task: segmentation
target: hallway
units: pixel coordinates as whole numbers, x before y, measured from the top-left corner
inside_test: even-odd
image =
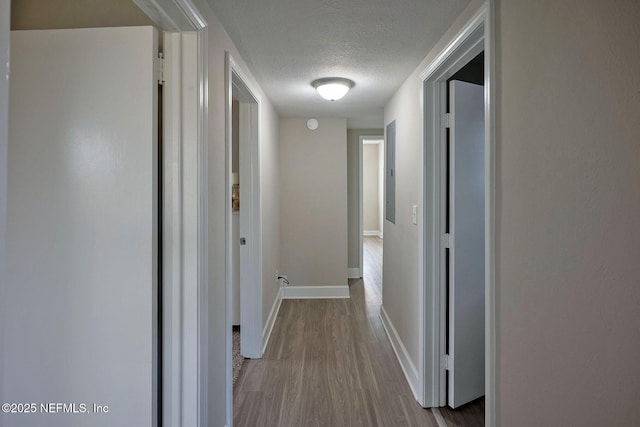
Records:
[[[351,299],[317,300],[284,300],[263,360],[246,360],[234,391],[234,425],[238,427],[271,426],[275,427],[322,426],[438,426],[431,411],[423,409],[416,403],[380,321],[381,287],[382,241],[376,237],[366,237],[364,252],[364,279],[349,280]]]

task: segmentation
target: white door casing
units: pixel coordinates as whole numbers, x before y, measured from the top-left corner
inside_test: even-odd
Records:
[[[419,361],[420,391],[415,397],[425,407],[446,406],[446,371],[442,368],[441,359],[445,349],[444,291],[442,293],[442,277],[444,273],[444,262],[441,258],[442,236],[444,228],[444,199],[440,169],[443,157],[440,147],[445,133],[441,124],[446,98],[446,81],[483,50],[485,54],[484,76],[485,96],[484,100],[485,118],[485,303],[485,423],[488,427],[496,426],[496,351],[495,250],[495,67],[494,49],[495,45],[495,0],[487,0],[469,19],[419,75],[422,84],[419,95],[423,109],[423,176],[420,182],[423,205],[423,220],[418,222],[419,234],[419,256],[422,261],[419,266],[420,296],[420,350]]]
[[[239,108],[240,120],[239,128],[240,136],[240,237],[246,239],[246,244],[240,247],[240,294],[241,352],[243,356],[250,358],[262,358],[265,342],[262,324],[262,250],[260,180],[260,154],[259,135],[261,98],[251,85],[248,77],[229,52],[226,52],[225,70],[226,142],[226,233],[225,237],[226,255],[226,320],[225,324],[226,336],[226,421],[228,426],[233,425],[232,349],[232,330],[231,295],[232,291],[231,272],[233,265],[231,222],[232,212],[231,201],[232,181],[232,103],[234,98],[240,102]]]

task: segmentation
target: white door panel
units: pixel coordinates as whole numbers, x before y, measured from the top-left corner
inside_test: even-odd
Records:
[[[451,153],[449,169],[450,189],[450,230],[454,243],[450,250],[449,307],[449,353],[453,362],[449,372],[449,387],[448,404],[454,408],[484,395],[485,352],[484,339],[484,314],[485,308],[484,291],[484,195],[484,86],[453,80],[449,87],[450,110],[453,117],[453,125],[450,132]]]
[[[11,65],[8,188],[8,226],[7,247],[9,278],[5,294],[8,301],[3,347],[4,361],[2,384],[5,400],[17,402],[87,404],[88,414],[51,414],[3,415],[2,426],[152,426],[156,424],[157,396],[157,87],[154,80],[157,33],[152,27],[113,28],[11,32]],[[94,404],[109,406],[108,413],[91,413]]]

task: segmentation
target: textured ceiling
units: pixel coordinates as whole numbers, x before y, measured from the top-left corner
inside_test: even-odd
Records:
[[[383,108],[388,99],[415,68],[469,2],[469,0],[208,0],[246,62],[281,116],[346,117],[350,128],[383,127]],[[341,100],[333,102],[322,99],[310,85],[313,80],[325,77],[344,77],[355,81],[355,87]]]

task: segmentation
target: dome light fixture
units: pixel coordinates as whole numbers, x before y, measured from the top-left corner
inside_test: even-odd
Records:
[[[345,78],[321,78],[323,79],[318,79],[312,82],[312,85],[322,97],[330,101],[339,100],[355,85],[353,81]]]

